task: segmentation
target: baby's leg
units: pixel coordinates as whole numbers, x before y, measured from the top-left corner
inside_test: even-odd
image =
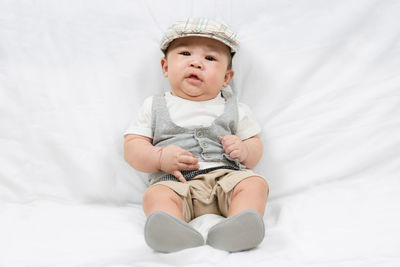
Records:
[[[268,195],[268,184],[260,177],[254,176],[245,179],[238,183],[235,187],[232,194],[231,201],[228,212],[228,218],[212,227],[209,231],[207,239],[207,243],[216,248],[232,252],[247,250],[255,247],[261,243],[264,238],[265,232],[263,218],[266,202]]]
[[[146,216],[148,216],[155,211],[162,211],[182,220],[184,220],[183,213],[182,204],[182,200],[178,194],[175,191],[164,185],[154,185],[147,190],[144,196],[143,201],[143,208]]]
[[[145,240],[149,247],[157,251],[164,252],[173,252],[185,249],[204,245],[204,240],[201,234],[184,221],[182,200],[176,192],[164,185],[156,185],[149,188],[146,192],[143,201],[143,208],[148,218],[147,219],[145,227]]]
[[[264,214],[267,198],[268,198],[269,188],[266,182],[263,178],[257,176],[253,176],[245,179],[236,185],[232,193],[231,202],[228,213],[228,217],[235,215],[247,209],[253,209],[257,211],[262,217]]]

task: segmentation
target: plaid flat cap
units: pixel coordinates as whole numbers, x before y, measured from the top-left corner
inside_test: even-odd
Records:
[[[232,53],[236,53],[239,47],[239,42],[236,34],[232,31],[225,25],[213,20],[205,18],[190,18],[185,21],[174,24],[164,33],[161,43],[160,48],[165,53],[168,47],[174,39],[185,37],[192,36],[208,37],[219,41],[230,47]]]

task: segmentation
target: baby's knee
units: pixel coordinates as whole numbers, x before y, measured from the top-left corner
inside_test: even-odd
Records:
[[[269,187],[266,181],[261,177],[257,176],[253,176],[243,180],[239,183],[237,185],[234,190],[234,194],[237,194],[243,191],[248,191],[257,194],[268,196],[269,192]]]
[[[157,202],[164,203],[171,201],[178,205],[182,205],[182,201],[178,194],[173,190],[166,186],[162,185],[154,185],[147,189],[145,193],[143,198],[143,202],[144,204]]]
[[[268,184],[264,178],[260,177],[256,177],[255,176],[256,180],[255,184],[257,188],[264,193],[267,197],[269,193],[269,188]]]

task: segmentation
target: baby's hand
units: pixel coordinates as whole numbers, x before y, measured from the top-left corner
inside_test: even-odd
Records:
[[[248,154],[247,148],[239,137],[235,135],[227,135],[222,137],[222,136],[219,137],[222,143],[224,151],[233,159],[238,158],[240,162],[242,162],[247,158],[247,154]]]
[[[173,175],[181,181],[181,182],[186,183],[186,179],[185,179],[180,171],[183,170],[196,170],[200,168],[198,163],[198,159],[190,152],[179,147],[174,145],[170,145],[162,148],[160,158],[160,169],[165,172]]]

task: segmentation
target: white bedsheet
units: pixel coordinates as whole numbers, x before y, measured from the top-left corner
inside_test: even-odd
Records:
[[[0,267],[76,266],[81,267],[175,266],[400,266],[400,22],[400,2],[387,0],[287,1],[146,1],[66,0],[10,1],[0,0]],[[250,251],[231,254],[205,246],[170,254],[155,253],[145,245],[143,234],[145,219],[140,203],[146,187],[146,175],[136,172],[123,161],[122,134],[145,97],[164,90],[167,83],[161,73],[158,43],[163,30],[172,23],[188,16],[206,16],[224,21],[237,32],[241,41],[241,49],[234,59],[235,76],[232,86],[243,102],[251,106],[263,129],[264,155],[256,170],[268,179],[271,191],[265,218],[268,233],[259,248]],[[191,222],[204,234],[220,217],[206,215]]]

